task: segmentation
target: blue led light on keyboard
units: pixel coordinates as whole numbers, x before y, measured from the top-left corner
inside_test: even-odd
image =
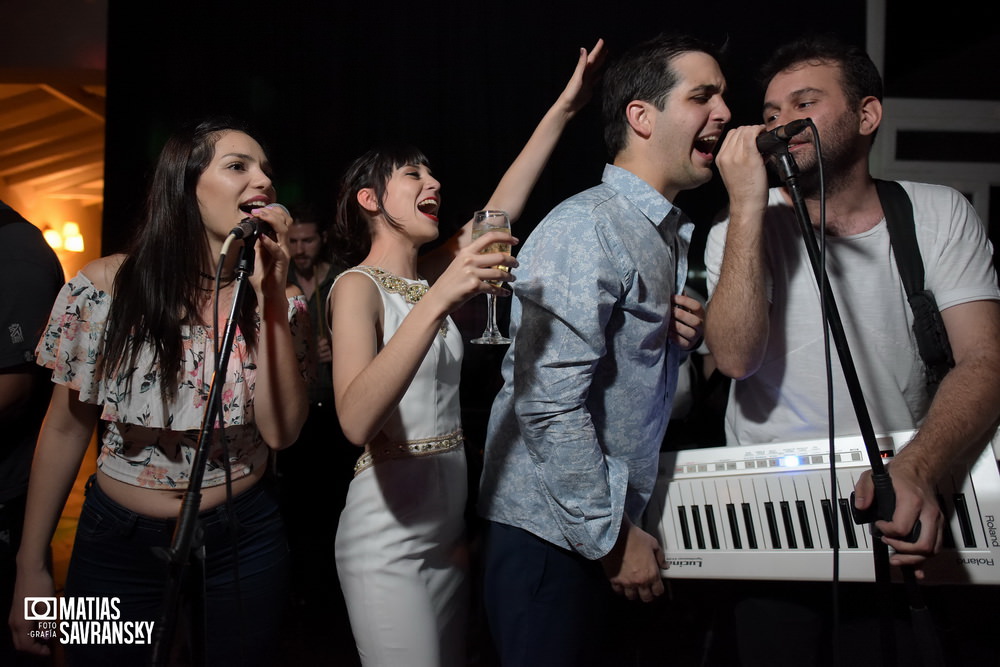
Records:
[[[801,461],[800,457],[793,455],[789,455],[780,457],[779,462],[782,467],[796,467],[800,465]]]

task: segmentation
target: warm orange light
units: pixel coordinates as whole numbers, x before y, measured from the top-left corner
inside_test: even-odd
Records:
[[[84,252],[84,241],[82,235],[77,235],[75,236],[69,236],[65,238],[65,249],[72,252]]]
[[[63,242],[62,235],[56,230],[48,227],[43,230],[43,236],[47,243],[54,249],[61,249],[63,246]]]
[[[50,246],[55,249],[62,249],[72,252],[83,252],[85,246],[83,236],[81,235],[79,225],[74,222],[66,222],[63,226],[62,233],[51,228],[46,228],[43,232],[43,236]]]

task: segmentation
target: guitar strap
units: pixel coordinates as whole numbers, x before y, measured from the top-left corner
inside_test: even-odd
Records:
[[[916,238],[912,203],[900,183],[876,179],[875,183],[884,213],[894,256],[914,319],[913,328],[918,350],[924,364],[929,395],[933,398],[941,379],[955,365],[947,333],[933,294],[924,286],[924,268]]]

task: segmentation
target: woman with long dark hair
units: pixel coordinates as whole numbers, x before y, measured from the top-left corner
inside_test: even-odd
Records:
[[[465,630],[468,613],[468,557],[464,540],[467,473],[458,399],[463,340],[449,314],[470,298],[483,293],[502,294],[505,290],[486,281],[513,280],[497,266],[517,266],[512,256],[501,252],[480,253],[494,243],[516,243],[511,235],[493,231],[473,241],[470,221],[432,257],[419,257],[420,247],[437,238],[441,184],[432,176],[427,158],[417,149],[372,150],[354,162],[344,177],[338,200],[337,247],[361,263],[338,277],[330,294],[334,388],[338,415],[346,438],[365,449],[358,462],[338,528],[336,545],[337,567],[360,657],[365,665],[416,667],[465,664]],[[601,42],[588,54],[583,48],[571,80],[498,185],[486,208],[503,210],[516,219],[569,118],[589,99],[589,81],[600,59]]]
[[[206,664],[264,664],[276,633],[285,590],[287,551],[279,510],[267,475],[268,452],[293,443],[306,415],[304,303],[286,295],[288,212],[276,202],[269,164],[262,146],[238,124],[223,120],[202,122],[172,136],[161,151],[143,217],[128,253],[92,261],[62,289],[37,352],[39,363],[51,369],[55,387],[32,467],[11,626],[18,649],[40,654],[49,653],[45,640],[29,634],[35,625],[24,618],[23,598],[53,596],[53,581],[47,566],[48,545],[96,424],[104,423],[96,474],[88,483],[64,593],[72,599],[116,599],[117,614],[84,620],[158,622],[163,614],[168,565],[156,551],[168,546],[190,476],[216,359],[213,339],[221,340],[228,309],[212,307],[217,286],[221,305],[231,303],[238,252],[230,249],[216,285],[217,261],[230,231],[249,215],[274,233],[260,236],[228,366],[217,373],[223,385],[220,418],[205,422],[215,424],[201,491],[196,554],[202,552],[204,574],[185,582],[185,592],[204,603],[207,634]],[[72,664],[146,664],[150,637],[135,645],[66,646]]]

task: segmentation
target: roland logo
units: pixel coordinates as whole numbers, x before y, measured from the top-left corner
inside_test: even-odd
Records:
[[[682,559],[679,558],[675,559],[667,559],[667,562],[670,568],[679,568],[688,567],[701,568],[704,562],[699,558],[691,559]]]
[[[957,561],[963,565],[995,567],[995,562],[993,558],[981,558],[971,557],[969,558],[958,558]]]
[[[998,537],[997,523],[996,520],[995,515],[990,514],[984,516],[986,522],[987,530],[991,546],[996,547],[1000,547],[1000,537]]]

